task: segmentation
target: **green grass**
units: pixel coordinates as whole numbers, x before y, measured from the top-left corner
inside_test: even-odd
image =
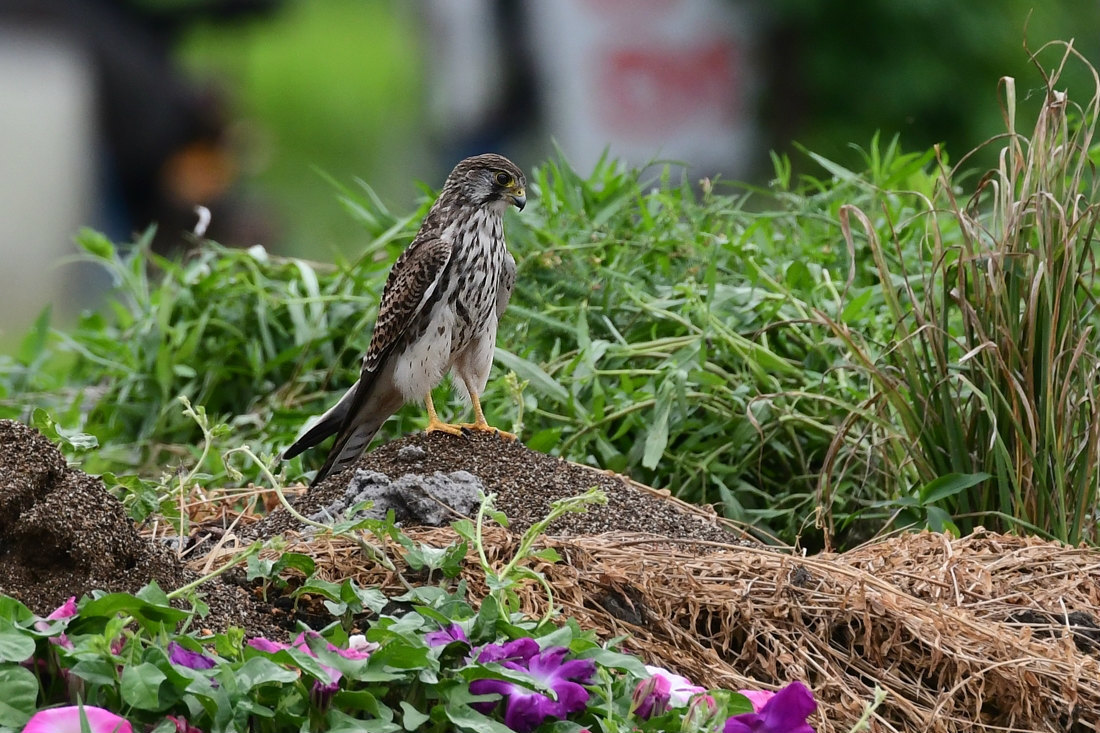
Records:
[[[789,542],[848,545],[900,525],[1033,530],[1072,541],[1096,539],[1096,344],[1092,248],[1095,211],[1091,161],[1096,102],[1076,107],[1069,105],[1039,105],[1037,132],[1024,136],[1008,114],[1009,133],[988,143],[1005,149],[1002,167],[980,177],[936,150],[908,153],[876,136],[861,154],[861,169],[846,168],[808,151],[801,153],[824,174],[793,178],[791,161],[778,155],[769,188],[642,177],[608,160],[585,176],[552,159],[530,173],[530,207],[505,223],[519,269],[518,286],[500,329],[495,372],[483,399],[490,421],[516,432],[534,449],[622,471],[691,501],[713,503],[725,514]],[[155,476],[197,462],[203,435],[176,401],[181,394],[230,427],[221,450],[245,444],[269,456],[288,444],[308,417],[327,407],[355,378],[387,269],[413,235],[431,196],[415,210],[395,215],[363,184],[338,189],[339,201],[369,243],[354,261],[331,266],[208,245],[184,264],[160,260],[139,245],[128,260],[94,232],[81,235],[81,245],[120,283],[116,303],[62,334],[41,321],[16,356],[0,362],[0,415],[29,418],[31,407],[46,407],[65,429],[92,432],[102,448],[82,459],[90,470]],[[387,438],[422,427],[423,411],[414,404],[383,427]],[[215,450],[199,468],[211,482],[229,482],[230,471]],[[284,466],[291,477],[319,464],[318,451]],[[257,468],[240,466],[248,480],[258,479]]]
[[[912,195],[918,213],[907,220],[888,215],[887,227],[871,219],[881,213],[855,204],[841,212],[847,246],[867,252],[878,271],[885,308],[896,327],[886,344],[875,344],[840,319],[822,317],[871,380],[871,391],[859,414],[838,435],[838,448],[825,474],[824,495],[832,491],[830,472],[843,478],[850,469],[841,462],[864,450],[856,465],[876,465],[877,482],[893,500],[885,503],[911,522],[931,518],[936,525],[956,525],[965,532],[977,526],[1036,532],[1073,543],[1100,540],[1096,523],[1100,429],[1100,366],[1098,362],[1096,230],[1100,215],[1094,134],[1100,107],[1100,81],[1093,71],[1094,93],[1082,106],[1059,89],[1059,77],[1068,63],[1092,69],[1067,46],[1052,43],[1038,57],[1052,66],[1047,94],[1041,99],[1033,131],[1017,130],[1016,85],[1010,78],[1003,87],[1007,135],[990,143],[1000,149],[1000,165],[965,190],[951,184],[957,173],[942,165],[942,176],[931,195]],[[919,269],[899,268],[894,254],[907,251],[922,252],[925,262]],[[928,504],[928,486],[937,481],[939,503]],[[854,435],[874,437],[840,444]],[[949,489],[941,481],[956,476]]]

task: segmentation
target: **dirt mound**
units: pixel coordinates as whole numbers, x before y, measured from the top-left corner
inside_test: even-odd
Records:
[[[666,491],[656,491],[626,478],[530,450],[518,441],[506,441],[488,433],[457,436],[441,433],[411,435],[386,444],[365,455],[353,468],[332,476],[311,489],[295,503],[295,509],[307,516],[345,503],[345,492],[357,472],[377,472],[396,480],[406,476],[433,477],[459,471],[467,472],[480,481],[485,493],[496,493],[495,507],[508,517],[511,531],[519,533],[546,517],[554,501],[581,494],[593,487],[603,490],[609,499],[605,506],[590,506],[585,513],[566,514],[547,527],[547,534],[570,536],[623,532],[648,533],[678,540],[731,543],[741,537],[708,510],[673,499]],[[302,528],[291,515],[280,508],[252,528],[255,537],[266,537]],[[455,513],[448,521],[462,516]]]
[[[165,588],[182,585],[187,574],[165,549],[150,545],[141,539],[119,502],[106,491],[101,481],[68,467],[59,451],[37,431],[14,421],[0,421],[0,588],[41,614],[50,611],[69,597],[97,589],[134,591],[154,578]]]
[[[152,580],[168,592],[199,577],[180,563],[168,547],[141,537],[119,501],[107,492],[101,480],[70,467],[54,445],[34,429],[14,421],[0,419],[0,591],[16,598],[42,616],[52,611],[71,596],[79,597],[93,590],[134,593]],[[276,633],[265,610],[257,606],[245,590],[217,579],[203,586],[205,600],[212,612],[203,622],[214,629],[234,625],[249,628],[253,634]]]

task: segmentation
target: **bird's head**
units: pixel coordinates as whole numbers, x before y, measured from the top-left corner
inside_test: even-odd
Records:
[[[522,210],[526,203],[526,179],[522,171],[513,163],[503,156],[489,153],[468,158],[460,162],[451,173],[444,187],[444,194],[450,193],[458,197],[460,201],[469,205],[489,207],[502,214],[510,204]]]

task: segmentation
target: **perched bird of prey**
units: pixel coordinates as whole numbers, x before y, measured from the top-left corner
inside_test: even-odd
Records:
[[[515,283],[516,265],[504,242],[502,216],[511,204],[522,210],[526,204],[525,176],[514,163],[497,154],[484,154],[461,161],[449,175],[440,194],[423,221],[415,238],[394,264],[385,283],[369,348],[363,359],[359,380],[319,420],[282,454],[288,460],[335,434],[336,440],[312,484],[348,467],[361,455],[386,419],[406,401],[424,399],[429,417],[427,432],[440,431],[458,435],[464,430],[491,431],[513,440],[515,436],[492,428],[484,418],[479,397],[487,382],[493,357],[498,321],[508,303]],[[457,426],[441,422],[433,405],[431,391],[451,369],[457,377],[456,386],[471,401],[476,422]]]

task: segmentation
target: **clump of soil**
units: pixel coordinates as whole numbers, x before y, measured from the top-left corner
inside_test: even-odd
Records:
[[[0,591],[19,600],[37,614],[46,615],[72,596],[80,597],[93,590],[134,593],[152,580],[167,592],[198,578],[182,565],[168,547],[141,537],[119,501],[107,492],[101,480],[70,467],[54,445],[34,429],[14,421],[0,419]],[[256,605],[245,590],[216,579],[204,586],[204,599],[212,611],[203,623],[211,627],[242,626],[254,634],[279,633],[266,610]]]
[[[296,510],[308,516],[340,502],[357,471],[379,472],[395,480],[408,475],[430,477],[438,473],[465,471],[481,481],[485,491],[497,494],[494,506],[508,517],[511,531],[519,533],[546,517],[554,501],[580,494],[594,487],[606,492],[608,504],[589,506],[586,512],[566,514],[547,527],[547,534],[564,536],[595,535],[611,532],[648,533],[678,540],[693,540],[729,543],[739,538],[721,525],[713,514],[629,481],[625,477],[577,464],[528,449],[520,441],[507,441],[491,434],[450,435],[443,433],[414,434],[383,445],[364,456],[356,465],[317,484],[295,503]],[[301,529],[295,518],[280,508],[253,527],[254,536],[263,537]]]

